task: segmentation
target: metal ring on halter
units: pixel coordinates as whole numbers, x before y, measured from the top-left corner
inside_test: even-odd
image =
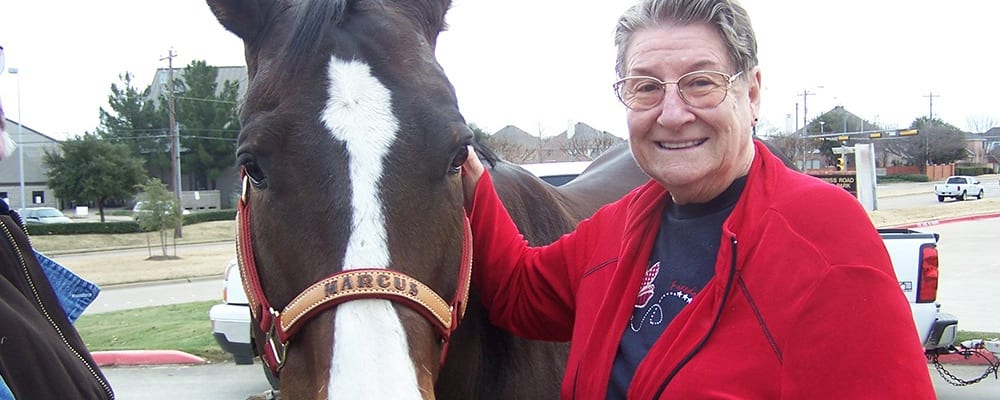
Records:
[[[241,193],[240,197],[242,201],[246,202],[247,198],[249,179],[248,175],[244,174],[242,178],[242,184]]]
[[[279,370],[283,365],[285,359],[287,346],[279,339],[276,330],[278,321],[280,321],[279,313],[273,309],[268,310],[272,316],[272,322],[266,334],[266,341],[277,364],[274,370]]]

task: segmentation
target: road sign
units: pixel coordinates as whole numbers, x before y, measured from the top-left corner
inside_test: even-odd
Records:
[[[855,149],[852,145],[852,147],[835,147],[831,148],[832,152],[835,154],[853,154],[855,153]]]

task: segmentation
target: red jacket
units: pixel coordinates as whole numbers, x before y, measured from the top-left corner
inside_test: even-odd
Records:
[[[697,297],[673,319],[636,371],[629,392],[629,399],[669,398],[674,399],[717,398],[748,399],[931,399],[935,397],[926,363],[907,301],[898,286],[886,249],[863,208],[847,191],[787,168],[761,144],[756,142],[756,153],[744,191],[724,227],[714,275]],[[547,247],[529,248],[517,231],[493,189],[491,178],[486,173],[477,188],[471,213],[476,267],[473,280],[495,324],[527,338],[572,342],[561,394],[564,399],[604,399],[618,345],[627,323],[656,237],[667,194],[662,186],[651,180],[581,223],[576,230]]]

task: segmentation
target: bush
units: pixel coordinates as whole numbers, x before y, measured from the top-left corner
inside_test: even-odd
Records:
[[[878,183],[889,183],[912,182],[928,182],[929,180],[927,176],[922,174],[897,174],[893,175],[888,175],[877,178]]]
[[[82,234],[115,234],[138,233],[142,231],[138,223],[134,221],[115,221],[106,223],[92,222],[67,223],[47,224],[27,224],[26,227],[29,234],[34,236],[43,235],[59,235]]]
[[[975,176],[994,173],[991,167],[955,167],[955,175]]]
[[[183,225],[187,225],[205,222],[214,221],[235,220],[236,214],[236,209],[230,209],[228,210],[222,210],[204,211],[192,212],[191,214],[183,216]]]
[[[116,234],[139,233],[144,232],[137,221],[113,221],[104,223],[94,222],[61,223],[51,224],[26,224],[28,234],[33,236],[46,235],[98,234]],[[182,225],[190,225],[205,222],[214,221],[235,220],[236,210],[230,210],[221,210],[196,212],[183,216]]]

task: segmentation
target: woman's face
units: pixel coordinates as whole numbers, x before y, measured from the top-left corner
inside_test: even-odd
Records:
[[[685,103],[674,84],[667,85],[665,95],[661,103],[645,111],[627,110],[627,118],[631,150],[640,167],[669,191],[676,202],[683,204],[709,201],[726,189],[737,178],[747,174],[753,158],[752,127],[758,114],[760,81],[759,68],[743,72],[734,82],[721,104],[713,108],[695,108]],[[736,75],[726,47],[717,31],[706,23],[680,26],[670,25],[644,29],[634,33],[627,55],[625,76],[651,76],[663,81],[676,81],[680,76],[693,71],[715,71],[730,75]]]

